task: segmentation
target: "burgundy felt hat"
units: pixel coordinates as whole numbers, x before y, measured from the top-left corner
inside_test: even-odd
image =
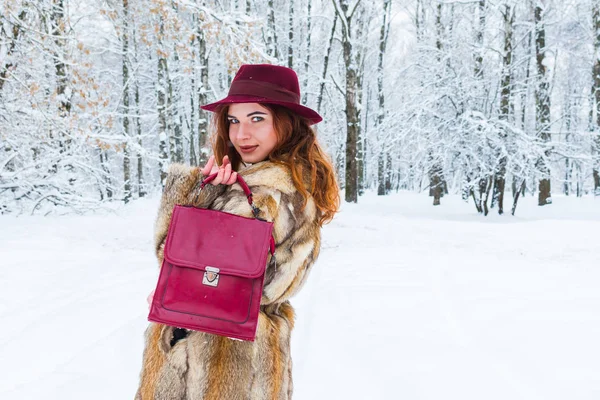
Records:
[[[241,66],[231,84],[227,97],[217,102],[201,106],[205,110],[214,112],[221,106],[236,103],[263,103],[281,105],[308,119],[312,125],[322,121],[322,117],[315,111],[300,104],[300,90],[297,75],[292,69],[281,66],[266,64],[246,64]]]

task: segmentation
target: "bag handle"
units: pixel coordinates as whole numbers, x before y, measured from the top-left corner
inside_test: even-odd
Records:
[[[237,174],[237,182],[242,188],[247,198],[252,210],[254,217],[258,219],[258,217],[260,210],[254,205],[251,192],[249,187],[245,181],[240,174]],[[213,181],[217,177],[218,173],[213,174],[208,176],[201,182],[200,189],[204,189],[205,185]]]
[[[247,198],[248,202],[252,209],[253,214],[256,219],[259,219],[259,208],[255,206],[253,202],[252,193],[249,187],[245,181],[240,174],[237,174],[237,182],[242,188]],[[200,187],[201,190],[208,184],[214,180],[217,177],[218,173],[213,174],[208,176],[201,182]],[[273,236],[271,236],[270,243],[270,251],[273,256],[275,255],[275,244]]]

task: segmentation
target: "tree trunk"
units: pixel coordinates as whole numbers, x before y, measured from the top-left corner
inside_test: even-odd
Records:
[[[364,59],[364,52],[362,49],[358,50],[355,48],[352,50],[356,53],[355,64],[357,69],[356,80],[356,88],[357,106],[356,110],[357,136],[357,179],[358,195],[362,195],[364,192],[364,176],[366,168],[364,163],[366,150],[365,141],[366,141],[362,118],[363,100]],[[358,41],[363,38],[364,23],[364,19],[359,19],[355,37]]]
[[[308,97],[308,83],[310,60],[312,51],[311,42],[312,30],[311,26],[312,18],[311,14],[312,0],[308,0],[307,23],[307,33],[306,58],[304,76],[302,91],[302,104],[306,105]]]
[[[391,151],[388,151],[386,155],[387,159],[387,168],[385,176],[385,188],[386,194],[390,193],[392,189],[392,179],[394,175],[392,167],[393,168]],[[398,172],[398,177],[399,175],[399,170]]]
[[[129,37],[128,27],[129,11],[128,0],[123,0],[123,21],[122,26],[123,30],[122,37],[122,50],[123,58],[122,63],[123,97],[122,107],[123,119],[123,134],[124,138],[123,143],[123,160],[124,188],[123,199],[124,203],[128,203],[132,196],[131,185],[131,180],[129,140],[129,117],[130,107],[129,84],[129,65],[128,67]]]
[[[17,44],[22,31],[19,24],[13,24],[12,29],[12,37],[10,38],[7,50],[6,49],[5,59],[12,55]],[[2,90],[3,86],[8,79],[10,72],[14,66],[12,63],[7,63],[7,65],[3,61],[0,65],[0,100],[2,96]],[[18,16],[18,22],[22,24],[27,14],[25,10],[22,10]],[[4,30],[4,25],[0,23],[0,37],[6,38],[8,35]]]
[[[565,196],[569,196],[570,194],[570,186],[569,186],[571,181],[570,168],[570,162],[569,158],[565,158],[565,180],[563,188],[563,191]]]
[[[209,90],[208,75],[208,65],[206,40],[203,29],[199,28],[197,32],[198,48],[198,58],[201,66],[200,71],[200,83],[197,94],[199,107],[200,106],[208,103],[208,95]],[[198,131],[198,150],[199,148],[198,161],[199,165],[204,166],[208,160],[209,149],[207,148],[208,140],[208,128],[209,112],[198,108],[199,116],[197,133]]]
[[[518,201],[520,196],[525,196],[527,184],[526,183],[526,177],[517,178],[513,173],[513,198],[512,215],[514,216]],[[521,108],[521,129],[525,132],[527,128],[526,124],[527,106],[527,97],[529,86],[528,84],[527,89],[522,91],[520,96]],[[525,69],[526,72],[525,77],[525,82],[530,82],[531,70],[531,57],[527,56],[527,63]],[[531,30],[528,35],[527,50],[527,55],[531,55],[533,38]],[[517,181],[522,182],[518,188],[517,186]],[[524,162],[528,162],[525,159]]]
[[[440,200],[442,196],[443,186],[441,175],[442,177],[441,171],[437,168],[437,164],[433,164],[434,166],[430,169],[429,173],[430,183],[430,195],[433,196],[433,205],[435,206],[440,205]]]
[[[481,200],[476,195],[477,191],[473,189],[473,184],[471,178],[467,176],[467,184],[468,190],[465,190],[463,195],[463,199],[468,202],[468,197],[471,196],[471,197],[478,212],[478,213],[482,213],[483,211],[481,207]]]
[[[368,131],[370,96],[371,94],[369,90],[365,106],[365,110],[364,127],[362,122],[359,122],[360,125],[358,143],[358,151],[359,155],[358,166],[358,186],[359,196],[363,195],[368,184],[366,181],[367,177],[367,166],[365,162],[367,153]],[[361,99],[358,104],[363,104]],[[359,121],[361,120],[359,110]]]
[[[491,190],[494,183],[493,177],[490,176],[489,178],[484,180],[486,183],[485,192],[481,194],[483,199],[482,201],[482,205],[484,216],[487,216],[489,213],[488,203]]]
[[[526,184],[524,178],[521,183],[521,185],[520,189],[515,191],[513,199],[513,203],[511,213],[514,217],[517,207],[518,201],[521,195],[524,195],[525,191],[525,186]]]
[[[486,192],[487,192],[488,185],[488,181],[487,177],[485,178],[480,178],[478,184],[478,193],[479,207],[477,207],[478,210],[482,210],[480,212],[484,212],[484,216],[488,213],[483,211],[488,209]]]
[[[430,190],[430,194],[433,198],[433,206],[440,205],[440,200],[443,194],[443,190],[444,186],[442,166],[433,151],[434,150],[430,150],[429,155],[429,168]],[[441,63],[441,55],[443,48],[442,42],[443,28],[441,19],[442,11],[442,3],[438,3],[436,9],[437,10],[436,17],[436,28],[437,32],[436,37],[436,47],[438,51],[438,62]]]
[[[60,99],[59,104],[59,109],[61,116],[65,116],[71,112],[71,104],[70,99],[67,98],[67,88],[68,84],[67,71],[67,66],[63,61],[65,58],[58,51],[65,51],[66,42],[64,38],[66,25],[64,4],[64,0],[53,0],[53,7],[52,20],[54,40],[56,45],[56,51],[54,54],[54,64],[56,76],[57,95]]]
[[[293,47],[294,29],[293,31],[294,23],[294,0],[289,0],[289,4],[288,27],[288,41],[289,39],[288,48],[288,67],[293,69]]]
[[[515,15],[514,9],[509,5],[505,5],[505,9],[503,13],[504,25],[504,50],[501,86],[500,119],[508,125],[513,106],[511,102],[511,76],[513,49],[513,27]],[[504,212],[504,202],[505,180],[507,161],[507,155],[502,155],[499,160],[499,164],[496,171],[494,188],[495,198],[495,202],[498,206],[498,212],[501,216]],[[507,137],[506,128],[502,127],[501,135],[501,139],[506,145]]]
[[[578,198],[583,196],[584,194],[584,189],[583,191],[584,184],[584,180],[582,172],[581,165],[577,163],[577,196]]]
[[[417,40],[419,43],[423,42],[424,35],[425,19],[425,8],[423,4],[423,0],[417,0],[416,8],[415,13],[415,23]]]
[[[594,94],[594,99],[596,110],[596,127],[593,142],[593,149],[592,153],[593,159],[593,181],[594,193],[596,196],[600,196],[600,5],[596,0],[593,7],[593,24],[595,36],[594,46],[595,50],[593,72],[592,90]]]
[[[333,22],[327,49],[324,59],[324,64],[322,78],[320,86],[318,99],[317,102],[317,112],[320,112],[323,98],[323,95],[326,79],[330,56],[334,38],[338,16],[337,12],[334,17],[334,21]]]
[[[476,41],[477,45],[475,61],[475,78],[483,78],[483,55],[484,51],[483,47],[484,43],[484,32],[486,24],[486,0],[479,0],[479,26],[476,32]]]
[[[277,46],[277,42],[276,27],[273,0],[268,0],[268,30],[266,48],[267,46],[267,54],[272,57],[278,60],[279,56]]]
[[[348,15],[348,10],[349,6],[347,0],[341,0],[336,5],[336,0],[333,0],[339,17],[342,23],[342,37],[343,55],[345,66],[346,76],[345,93],[346,107],[345,111],[346,115],[346,131],[347,129],[346,142],[345,175],[345,201],[356,203],[358,198],[358,186],[357,146],[358,136],[359,122],[357,117],[358,111],[356,106],[357,102],[357,82],[358,78],[357,73],[358,67],[355,63],[355,55],[353,50],[351,29],[352,15]]]
[[[66,58],[66,36],[67,22],[65,13],[64,0],[52,0],[52,6],[51,23],[55,46],[53,52],[54,68],[56,83],[56,95],[58,99],[58,113],[61,118],[66,118],[70,113],[72,104],[71,103],[68,87],[67,65],[64,61]],[[62,155],[70,151],[72,140],[63,132],[59,129],[58,136],[59,154]],[[58,162],[52,165],[52,172],[58,172]],[[75,182],[70,180],[71,183]]]
[[[352,65],[352,43],[346,39],[343,45],[344,51],[344,57],[346,68],[346,116],[347,126],[346,149],[346,171],[345,175],[346,185],[345,200],[348,202],[357,202],[357,152],[358,130],[358,125],[356,103],[356,96],[357,76],[355,66]]]
[[[135,119],[136,123],[136,135],[138,139],[137,142],[139,149],[137,153],[137,175],[138,197],[141,198],[146,195],[146,191],[143,170],[143,159],[142,154],[143,144],[140,111],[140,92],[139,88],[140,84],[137,74],[134,80],[135,88],[135,105],[136,115]],[[134,28],[133,36],[134,52],[134,60],[138,66],[138,49],[135,30]]]
[[[380,151],[378,155],[378,179],[377,194],[380,195],[384,195],[388,193],[386,193],[385,182],[386,169],[385,160],[385,155],[383,151]]]
[[[100,161],[100,165],[103,172],[104,182],[106,193],[107,199],[111,199],[113,196],[112,183],[110,177],[111,176],[110,171],[107,165],[108,163],[108,156],[105,150],[101,148],[98,148]],[[101,191],[101,198],[103,201],[103,196]]]
[[[198,91],[195,71],[198,64],[198,58],[197,56],[198,50],[195,46],[196,36],[195,34],[189,44],[192,57],[192,65],[194,69],[194,73],[191,74],[190,79],[191,90],[190,93],[190,113],[188,126],[189,132],[189,164],[194,166],[198,165],[198,161],[196,153],[197,123],[196,113],[199,108],[199,104],[196,104],[196,95]],[[199,22],[196,15],[192,15],[192,20],[195,26],[199,26]]]
[[[157,106],[159,125],[159,161],[161,184],[164,186],[167,174],[168,160],[167,140],[169,136],[167,120],[167,96],[166,92],[167,84],[167,73],[168,69],[166,55],[164,52],[162,44],[162,39],[164,36],[164,23],[160,20],[159,39],[159,46],[157,88]]]
[[[170,72],[167,73],[168,87],[168,96],[167,100],[170,122],[173,126],[173,134],[170,138],[170,142],[171,160],[180,163],[184,162],[183,149],[183,135],[182,128],[183,120],[181,114],[181,95],[178,87],[174,88],[174,84],[179,83],[174,81],[174,79],[170,77]],[[177,77],[177,69],[180,65],[178,53],[175,42],[173,45],[173,53],[174,57],[173,61],[173,75]]]
[[[198,165],[195,146],[196,128],[196,111],[195,96],[197,92],[196,81],[193,73],[190,79],[191,88],[192,88],[190,96],[190,106],[191,108],[188,126],[189,126],[189,161],[190,165]]]
[[[535,13],[536,41],[536,56],[538,75],[538,84],[536,92],[536,127],[538,135],[542,142],[549,143],[551,138],[550,127],[550,100],[549,85],[545,62],[546,40],[544,23],[542,19],[543,10],[539,2],[541,0],[536,0]],[[551,190],[550,173],[547,161],[550,155],[550,150],[548,146],[544,151],[545,157],[540,157],[537,161],[538,170],[541,175],[539,182],[538,205],[543,206],[552,203],[551,194]]]
[[[137,156],[137,166],[138,188],[138,197],[140,198],[145,197],[146,193],[145,187],[145,183],[143,169],[143,157],[141,151],[138,151]],[[138,110],[138,114],[136,120],[136,126],[138,139],[138,143],[139,149],[144,149],[143,144],[142,135],[141,124]],[[135,93],[137,109],[139,110],[139,89],[136,84],[136,95]]]
[[[484,43],[484,34],[486,27],[486,0],[481,0],[475,5],[474,12],[477,13],[477,20],[478,24],[475,28],[475,39],[476,47],[474,53],[474,77],[479,91],[484,91],[484,86],[483,82],[484,74],[483,65]],[[481,177],[482,173],[481,169],[478,168],[470,172],[470,175],[467,180],[469,186],[468,191],[472,197],[476,208],[479,214],[484,212],[484,194],[487,187],[487,180]],[[483,101],[476,102],[478,112],[483,112],[484,108]],[[479,125],[476,129],[478,134],[482,129]],[[476,181],[477,186],[474,185]],[[487,203],[485,206],[487,208]]]
[[[384,55],[386,51],[387,40],[390,22],[388,17],[391,9],[391,0],[383,0],[383,13],[382,24],[380,29],[378,63],[377,83],[379,107],[377,115],[377,133],[378,141],[380,146],[384,142],[383,123],[385,119],[385,98],[383,82],[384,74]],[[387,185],[391,171],[391,165],[388,165],[387,172],[385,168],[385,163],[389,150],[382,148],[379,153],[378,160],[378,195],[384,195],[389,193]]]
[[[573,93],[568,93],[565,97],[565,143],[568,147],[572,140],[572,133],[574,128],[576,128],[576,123],[578,104],[576,97],[578,96],[577,91]],[[572,176],[572,166],[573,162],[567,155],[565,158],[565,179],[563,185],[563,191],[566,197],[571,194]]]

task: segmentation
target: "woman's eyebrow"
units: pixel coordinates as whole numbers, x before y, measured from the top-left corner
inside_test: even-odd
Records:
[[[246,115],[248,116],[246,117],[250,117],[254,115],[267,115],[266,113],[259,111],[255,111]],[[228,113],[227,118],[238,118],[229,114]]]
[[[267,115],[266,113],[259,111],[255,111],[251,113],[246,116],[249,117],[255,115]]]

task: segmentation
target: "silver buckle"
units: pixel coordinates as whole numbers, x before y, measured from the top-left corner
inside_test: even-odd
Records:
[[[205,269],[205,271],[203,279],[203,284],[209,286],[215,287],[218,285],[220,268],[218,268],[207,266]]]

